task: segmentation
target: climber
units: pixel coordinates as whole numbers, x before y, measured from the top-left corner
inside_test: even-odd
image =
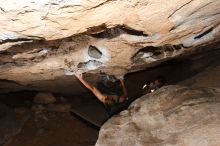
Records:
[[[127,97],[127,91],[125,87],[124,83],[122,79],[118,80],[120,81],[121,89],[122,89],[122,93],[123,94],[119,95],[116,90],[115,94],[107,94],[103,93],[96,87],[87,82],[83,79],[83,75],[78,70],[75,74],[76,77],[80,80],[82,84],[91,91],[92,91],[95,96],[102,102],[103,102],[105,106],[113,106],[114,104],[121,103],[125,101]]]

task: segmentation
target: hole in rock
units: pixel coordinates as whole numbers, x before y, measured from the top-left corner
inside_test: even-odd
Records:
[[[157,59],[161,59],[167,56],[171,56],[178,51],[179,51],[184,48],[182,44],[176,45],[171,45],[167,44],[167,45],[156,47],[152,46],[148,46],[141,49],[136,53],[135,54],[131,59],[133,62],[138,62],[143,61],[148,58]]]
[[[177,50],[179,50],[183,48],[183,45],[181,44],[179,45],[173,45],[173,47]]]
[[[102,53],[97,47],[90,45],[88,49],[88,55],[93,58],[100,59],[102,57]]]
[[[163,51],[160,47],[148,46],[146,47],[145,47],[139,50],[139,51],[130,59],[134,62],[140,61],[147,58],[156,58],[154,59],[159,58],[161,58],[163,55]]]

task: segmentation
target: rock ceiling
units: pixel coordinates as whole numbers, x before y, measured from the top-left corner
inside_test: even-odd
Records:
[[[63,0],[28,0],[24,1],[10,0],[11,1],[0,0],[0,79],[14,81],[24,84],[34,80],[50,80],[60,76],[68,75],[72,75],[75,70],[79,69],[85,72],[97,73],[102,72],[114,75],[118,77],[123,77],[126,73],[144,69],[170,59],[209,49],[218,49],[218,43],[220,36],[220,0],[156,0]]]

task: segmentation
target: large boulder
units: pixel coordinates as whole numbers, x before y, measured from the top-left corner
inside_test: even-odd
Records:
[[[166,86],[153,93],[144,96],[132,103],[128,109],[115,116],[105,123],[103,127],[101,128],[98,141],[97,140],[96,146],[144,146],[148,145],[153,146],[214,146],[220,145],[220,101],[220,88],[189,88],[181,86]]]
[[[220,145],[219,135],[220,137],[220,118],[219,114],[220,108],[220,86],[219,79],[220,67],[215,55],[211,55],[213,58],[209,60],[210,62],[209,66],[205,67],[198,73],[190,76],[186,79],[178,83],[180,85],[171,85],[163,87],[150,94],[144,96],[132,103],[128,109],[115,116],[105,123],[103,127],[101,128],[98,140],[96,146],[109,146],[113,145],[122,146],[144,146],[148,145],[153,146],[214,146]],[[186,68],[190,73],[190,68],[197,68],[207,61],[203,59],[195,64],[191,64],[191,67]],[[181,76],[181,72],[177,75]]]

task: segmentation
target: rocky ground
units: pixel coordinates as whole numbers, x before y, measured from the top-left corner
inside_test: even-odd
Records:
[[[96,130],[92,128],[87,126],[83,123],[69,114],[70,113],[58,113],[50,112],[44,114],[45,118],[40,121],[36,121],[35,119],[35,115],[32,116],[27,122],[23,128],[20,134],[14,137],[13,140],[6,146],[62,146],[93,146],[95,143],[97,138],[98,130]]]
[[[61,146],[73,146],[71,145],[80,146],[90,146],[94,145],[97,139],[98,134],[98,130],[90,127],[78,119],[74,117],[70,114],[70,106],[65,98],[61,97],[60,98],[56,97],[49,93],[39,93],[26,92],[22,93],[17,93],[6,95],[1,95],[1,102],[5,104],[0,105],[0,144],[6,146],[45,146]]]

